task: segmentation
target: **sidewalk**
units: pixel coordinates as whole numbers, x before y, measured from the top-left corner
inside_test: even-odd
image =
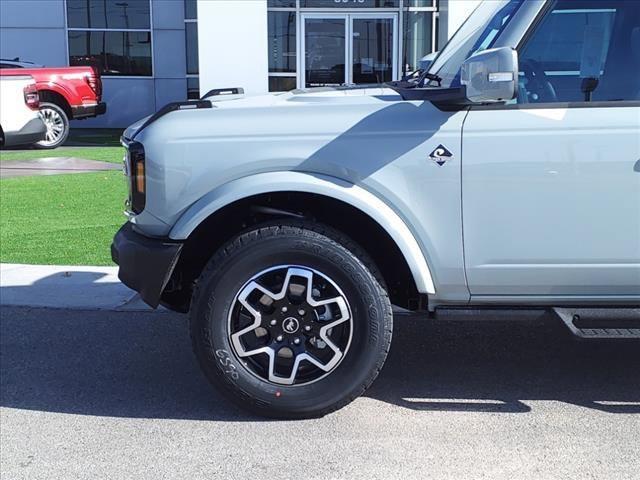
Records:
[[[26,176],[37,176],[86,173],[122,169],[121,165],[114,163],[71,157],[53,157],[38,158],[27,160],[7,160],[0,162],[0,178],[8,178]]]
[[[21,306],[69,309],[125,311],[150,311],[150,307],[142,302],[137,293],[124,286],[117,277],[117,267],[67,266],[0,264],[0,306]]]

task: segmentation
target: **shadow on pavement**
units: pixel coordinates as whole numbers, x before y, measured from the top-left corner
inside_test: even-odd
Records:
[[[416,410],[521,413],[530,411],[527,400],[546,400],[563,402],[612,413],[640,413],[640,343],[633,341],[580,341],[571,336],[558,319],[550,318],[544,324],[535,325],[519,323],[463,322],[436,323],[428,320],[412,319],[403,324],[403,319],[397,320],[393,347],[384,370],[367,395],[373,398]]]
[[[3,307],[0,313],[0,404],[5,407],[75,414],[119,417],[251,421],[260,420],[235,408],[210,387],[199,371],[191,352],[185,316],[139,312],[94,312]],[[553,400],[613,413],[640,413],[640,349],[637,343],[577,342],[557,323],[537,327],[523,324],[463,323],[435,324],[427,320],[399,318],[396,322],[394,345],[384,370],[366,396],[413,410],[506,413],[525,413],[531,410],[528,400]]]

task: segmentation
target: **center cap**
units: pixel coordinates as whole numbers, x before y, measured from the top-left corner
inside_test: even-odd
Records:
[[[288,317],[283,321],[282,326],[283,331],[287,333],[292,334],[297,332],[299,328],[299,322],[296,318],[292,317]]]

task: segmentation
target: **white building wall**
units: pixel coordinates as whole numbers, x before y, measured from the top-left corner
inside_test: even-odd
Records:
[[[441,0],[440,4],[439,23],[439,29],[438,48],[441,49],[446,43],[456,32],[469,16],[483,0]]]
[[[268,37],[267,8],[267,0],[197,0],[199,30],[198,35],[200,82],[201,95],[214,88],[243,87],[249,96],[268,92],[268,60],[267,41]]]
[[[449,0],[448,5],[449,14],[448,23],[449,38],[454,34],[469,16],[481,2],[483,0]]]

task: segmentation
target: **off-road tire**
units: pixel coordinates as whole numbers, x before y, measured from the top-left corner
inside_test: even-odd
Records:
[[[218,251],[209,261],[196,284],[190,311],[190,330],[194,352],[201,367],[208,380],[234,402],[250,412],[274,418],[309,418],[322,416],[341,408],[363,394],[379,374],[390,349],[393,319],[391,306],[384,282],[376,266],[361,248],[343,234],[325,226],[303,222],[282,222],[258,227],[239,235]],[[230,337],[228,318],[238,293],[250,278],[263,270],[283,264],[312,268],[331,277],[343,292],[350,305],[353,321],[351,343],[340,363],[326,376],[310,384],[296,385],[277,385],[254,375],[235,352]]]

